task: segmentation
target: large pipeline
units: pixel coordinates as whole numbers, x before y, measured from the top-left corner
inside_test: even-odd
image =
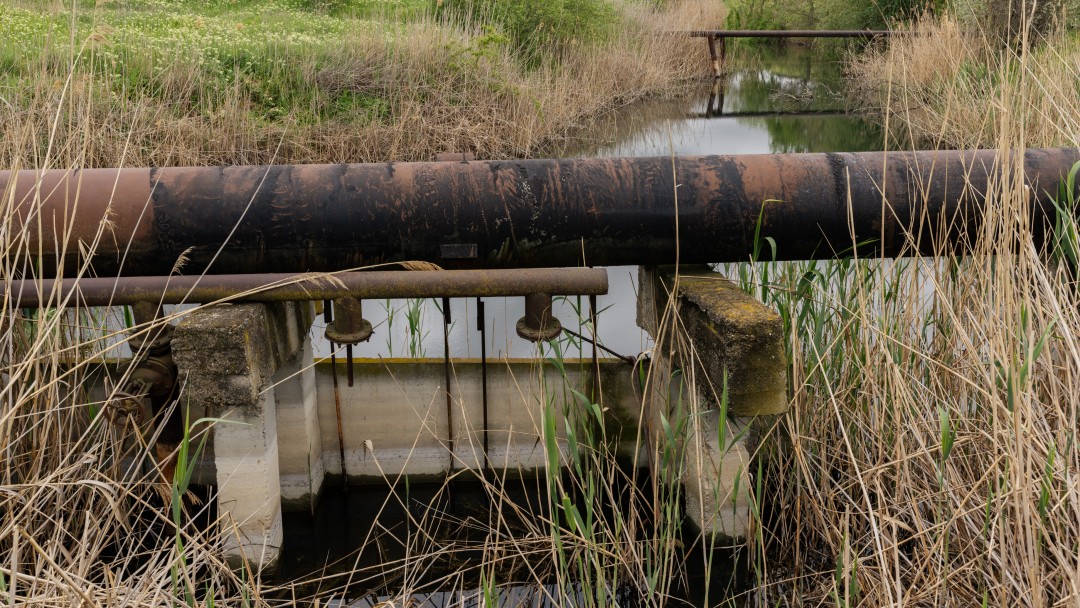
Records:
[[[777,259],[806,259],[848,254],[856,242],[864,255],[893,256],[913,253],[905,233],[913,231],[922,253],[935,253],[935,241],[976,235],[989,176],[996,173],[996,151],[945,151],[937,152],[809,154],[329,165],[208,167],[0,173],[0,190],[15,208],[7,239],[9,249],[21,222],[28,240],[14,248],[44,253],[32,262],[44,276],[54,276],[59,258],[69,275],[88,244],[97,241],[92,267],[98,275],[167,275],[183,256],[182,274],[335,271],[390,261],[425,260],[450,268],[534,267],[743,261],[754,251],[756,228],[764,206],[760,236],[775,239]],[[1025,152],[1024,167],[1037,241],[1050,209],[1049,194],[1080,156],[1078,149],[1038,149]]]

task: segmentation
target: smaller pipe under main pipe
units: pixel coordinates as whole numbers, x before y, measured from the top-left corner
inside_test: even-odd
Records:
[[[606,294],[608,287],[607,273],[603,268],[541,268],[534,269],[395,271],[344,272],[329,274],[291,274],[285,273],[182,276],[119,277],[12,281],[10,287],[0,286],[0,298],[6,297],[18,308],[58,307],[62,302],[67,306],[115,306],[147,302],[160,304],[205,303],[227,299],[234,302],[263,302],[328,300],[351,296],[362,299],[461,297],[483,296],[498,297],[523,296],[540,291],[560,295]]]

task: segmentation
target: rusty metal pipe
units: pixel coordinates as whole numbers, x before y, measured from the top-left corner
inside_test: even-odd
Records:
[[[455,268],[532,267],[672,263],[678,246],[682,263],[743,261],[752,253],[758,216],[767,199],[761,236],[776,239],[778,259],[826,258],[851,249],[852,243],[874,242],[865,255],[891,256],[910,253],[904,234],[913,229],[925,254],[935,252],[933,235],[976,234],[984,191],[998,159],[997,151],[948,151],[491,161],[205,168],[97,169],[74,172],[0,172],[0,192],[15,181],[12,231],[26,225],[27,245],[46,254],[38,261],[46,276],[53,276],[59,255],[68,270],[83,258],[78,243],[93,243],[105,218],[113,232],[100,239],[92,262],[97,275],[168,275],[179,256],[187,258],[183,273],[298,272],[340,270],[382,262],[422,259]],[[1027,150],[1023,158],[1036,228],[1049,214],[1049,193],[1080,157],[1076,148]],[[45,203],[33,206],[33,188],[40,176]]]
[[[235,296],[235,301],[257,302],[317,300],[335,300],[347,297],[366,299],[486,296],[525,296],[538,290],[561,295],[607,294],[608,284],[606,270],[585,268],[558,268],[472,271],[397,271],[336,273],[332,278],[304,278],[309,275],[277,274],[140,277],[64,279],[58,287],[55,280],[35,281],[13,281],[8,288],[0,284],[0,297],[9,296],[17,307],[32,308],[56,305],[78,290],[70,305],[97,306],[133,304],[141,302],[158,302],[166,304],[211,302]]]
[[[715,44],[716,40],[715,36],[709,35],[711,36],[707,36],[707,41],[711,65],[714,78],[719,78],[721,75],[721,63],[718,57]]]

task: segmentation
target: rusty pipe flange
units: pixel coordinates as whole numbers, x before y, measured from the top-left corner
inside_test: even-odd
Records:
[[[522,338],[532,342],[548,341],[560,335],[562,328],[560,321],[552,315],[552,296],[548,294],[530,294],[525,297],[525,316],[518,320],[516,327],[517,334]]]
[[[173,326],[167,323],[161,323],[160,325],[146,328],[142,334],[128,338],[129,347],[133,353],[147,353],[151,355],[160,355],[169,351],[171,347],[171,342],[173,335]]]
[[[372,336],[373,330],[371,323],[362,317],[362,303],[358,298],[347,296],[333,300],[333,321],[325,328],[325,337],[333,343],[351,345],[366,341]]]
[[[123,427],[130,423],[136,426],[140,425],[145,417],[145,410],[144,405],[145,393],[139,394],[133,394],[125,392],[118,392],[114,399],[107,402],[104,410],[107,418],[112,425]]]

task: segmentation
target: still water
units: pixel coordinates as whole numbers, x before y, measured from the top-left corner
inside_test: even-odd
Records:
[[[823,60],[813,50],[796,48],[780,53],[762,53],[732,60],[740,66],[721,82],[704,81],[697,93],[680,99],[646,100],[609,114],[583,130],[562,149],[551,152],[554,157],[613,157],[881,150],[883,143],[881,128],[846,113],[840,62]],[[365,302],[365,315],[376,329],[370,342],[354,347],[354,357],[442,356],[444,347],[440,304],[434,300]],[[610,267],[610,292],[598,300],[600,342],[616,353],[632,357],[652,346],[648,338],[635,324],[636,267]],[[517,337],[513,328],[524,311],[523,299],[485,298],[488,353],[492,358],[537,356],[536,346]],[[451,300],[450,353],[452,357],[477,357],[481,353],[475,299]],[[573,298],[555,302],[555,314],[565,326],[588,336],[589,330],[581,328],[582,319],[588,318],[587,303]],[[316,356],[330,356],[329,344],[321,338],[322,323],[316,322]],[[591,357],[591,346],[587,343],[565,355]]]
[[[825,60],[811,49],[794,48],[781,52],[732,57],[736,67],[725,80],[703,82],[697,93],[677,100],[650,100],[629,106],[596,122],[551,156],[650,156],[882,150],[882,130],[846,112],[840,63]],[[480,582],[454,578],[453,573],[469,551],[448,551],[446,564],[433,571],[408,574],[406,569],[392,568],[394,575],[380,575],[379,563],[407,564],[418,515],[438,503],[441,522],[450,522],[448,534],[461,536],[459,546],[476,546],[468,532],[499,513],[479,486],[452,483],[453,498],[443,487],[414,485],[405,493],[377,486],[327,491],[315,515],[290,514],[285,521],[286,540],[282,571],[292,577],[325,568],[327,573],[365,568],[371,577],[350,582],[347,602],[357,606],[373,605],[406,583],[400,576],[414,576],[413,584],[425,582],[437,588],[477,589]],[[391,301],[365,303],[365,314],[377,332],[369,343],[356,347],[356,357],[442,356],[443,348],[442,315],[434,302]],[[650,348],[649,338],[635,326],[636,267],[609,268],[610,293],[599,298],[599,339],[608,349],[631,357]],[[485,298],[488,353],[492,358],[536,356],[536,347],[515,337],[513,326],[523,313],[522,299]],[[723,602],[729,583],[716,583],[706,598],[701,584],[707,570],[714,581],[729,580],[740,570],[727,559],[714,559],[706,569],[701,550],[687,550],[687,569],[691,574],[680,585],[684,598],[693,606]],[[451,357],[477,357],[480,351],[474,300],[458,299],[451,303]],[[481,597],[429,589],[413,598],[425,605],[482,605]],[[543,589],[508,587],[498,590],[500,605],[545,605]],[[588,334],[579,321],[588,314],[583,302],[573,298],[555,302],[555,312],[566,327]],[[523,508],[544,494],[543,481],[532,481],[513,493]],[[329,344],[317,339],[316,356],[329,356]],[[588,342],[566,356],[592,356]],[[321,337],[321,322],[316,322],[315,334]],[[438,546],[452,546],[442,537]],[[376,549],[355,552],[362,545]]]

